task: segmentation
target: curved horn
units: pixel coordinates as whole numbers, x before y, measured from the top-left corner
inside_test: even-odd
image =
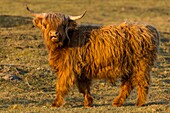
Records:
[[[26,3],[26,8],[30,13],[34,13],[34,11],[30,10],[28,6],[27,5]]]
[[[42,13],[38,14],[31,10],[27,5],[26,3],[26,9],[35,17],[39,18],[43,18],[44,17],[46,13]]]
[[[80,19],[85,15],[87,11],[84,11],[84,13],[78,16],[68,16],[70,20],[76,20]]]

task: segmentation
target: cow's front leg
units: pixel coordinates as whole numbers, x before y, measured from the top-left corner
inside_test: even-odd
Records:
[[[59,107],[63,105],[64,101],[64,96],[66,95],[70,88],[71,87],[73,86],[75,78],[74,80],[74,76],[69,75],[69,76],[64,75],[60,77],[59,76],[56,86],[56,99],[55,99],[53,104],[51,105],[54,107]]]
[[[51,105],[54,107],[60,107],[62,104],[63,106],[64,100],[63,96],[65,96],[59,93],[57,93],[56,98],[54,101],[55,102]]]
[[[79,78],[78,78],[76,82],[78,84],[76,84],[78,88],[80,93],[83,93],[84,97],[84,106],[87,107],[91,107],[93,102],[93,99],[90,93],[90,90],[91,80],[90,80],[84,76]]]

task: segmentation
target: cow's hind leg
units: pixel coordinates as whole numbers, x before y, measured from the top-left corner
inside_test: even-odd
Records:
[[[147,97],[149,86],[150,85],[147,84],[143,85],[138,85],[137,88],[138,94],[137,101],[136,105],[139,106],[143,106],[145,104]]]
[[[123,105],[125,100],[129,95],[132,89],[133,89],[132,82],[130,78],[129,79],[127,78],[123,78],[122,81],[121,87],[119,95],[115,98],[112,105],[115,106],[122,106]]]
[[[91,80],[87,79],[89,78],[83,77],[79,77],[81,78],[78,78],[77,82],[77,86],[79,90],[80,93],[83,93],[84,97],[84,106],[87,107],[91,107],[92,103],[93,103],[93,99],[90,93],[90,90]]]
[[[136,85],[138,94],[137,101],[136,105],[139,106],[143,106],[144,105],[147,98],[148,91],[149,89],[150,79],[149,68],[148,68],[145,70],[146,69],[138,71],[138,73],[136,74],[136,78],[135,82],[136,80]]]

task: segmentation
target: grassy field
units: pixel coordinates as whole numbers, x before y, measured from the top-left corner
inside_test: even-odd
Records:
[[[94,98],[94,103],[92,108],[84,108],[83,103],[83,97],[74,86],[73,90],[66,97],[66,103],[60,108],[52,108],[51,105],[56,94],[55,89],[56,77],[49,67],[48,62],[48,55],[42,39],[40,31],[36,28],[32,28],[31,16],[24,6],[25,0],[0,0],[0,73],[0,113],[16,112],[27,113],[35,113],[39,112],[44,113],[80,113],[106,113],[132,113],[136,112],[147,113],[170,113],[170,0],[106,0],[108,1],[100,0],[49,0],[27,0],[27,3],[30,8],[37,12],[61,12],[70,15],[80,15],[84,10],[88,10],[84,18],[77,22],[81,24],[98,24],[102,25],[115,24],[119,24],[124,21],[128,21],[146,23],[153,25],[159,30],[161,36],[160,43],[160,51],[157,62],[157,66],[152,69],[152,79],[147,102],[145,107],[139,107],[135,106],[136,98],[136,90],[133,91],[123,107],[113,107],[111,106],[113,99],[119,94],[119,79],[116,83],[116,85],[111,85],[103,80],[93,81],[93,85],[91,89],[91,92]]]

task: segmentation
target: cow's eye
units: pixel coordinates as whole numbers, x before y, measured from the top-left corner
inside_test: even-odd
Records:
[[[57,35],[59,35],[59,32],[54,33]]]
[[[47,24],[43,24],[44,28],[46,29],[47,28]]]

